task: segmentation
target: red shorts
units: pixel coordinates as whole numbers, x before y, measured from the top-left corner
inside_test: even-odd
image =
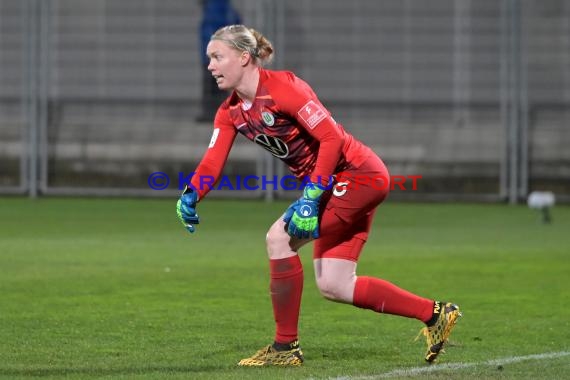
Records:
[[[313,259],[328,258],[338,258],[358,262],[359,255],[368,236],[376,209],[386,198],[390,189],[390,174],[382,161],[376,154],[372,154],[365,162],[357,168],[348,168],[345,172],[335,174],[335,184],[332,189],[325,192],[321,202],[320,237],[314,241]]]

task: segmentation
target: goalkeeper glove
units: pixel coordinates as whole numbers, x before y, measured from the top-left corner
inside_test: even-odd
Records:
[[[186,186],[180,198],[177,203],[177,214],[178,218],[190,233],[194,233],[195,229],[194,225],[199,224],[199,217],[196,211],[196,205],[198,200],[198,196],[196,192],[190,188],[191,187]]]
[[[287,210],[283,219],[287,225],[287,231],[290,236],[302,239],[313,238],[315,239],[319,237],[319,226],[318,222],[319,212],[319,203],[321,195],[324,191],[318,184],[312,183],[308,183],[303,192],[303,197],[291,204]]]

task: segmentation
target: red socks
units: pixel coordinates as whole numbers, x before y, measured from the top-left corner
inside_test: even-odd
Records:
[[[384,280],[372,277],[358,276],[355,287],[353,298],[353,304],[358,307],[373,310],[377,312],[419,319],[424,322],[428,321],[432,318],[434,301],[420,297],[400,288],[393,284]]]
[[[288,343],[298,339],[298,324],[303,284],[303,268],[299,256],[295,255],[284,259],[270,260],[270,286],[271,296],[276,327],[275,342],[282,343]]]
[[[298,339],[298,325],[303,284],[303,270],[299,255],[282,259],[270,260],[270,285],[271,297],[276,325],[275,342],[280,343],[288,343]],[[426,322],[432,318],[434,301],[413,294],[387,281],[373,277],[359,276],[356,281],[353,298],[353,304],[358,307],[373,310],[377,312],[413,318]]]

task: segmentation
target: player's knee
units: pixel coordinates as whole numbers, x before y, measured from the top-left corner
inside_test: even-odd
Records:
[[[317,285],[320,292],[323,297],[329,300],[339,302],[351,302],[352,298],[352,295],[348,293],[346,284],[337,280],[324,277],[322,277],[317,280]]]
[[[278,223],[274,223],[267,233],[266,238],[266,246],[268,255],[270,259],[276,259],[280,258],[284,254],[290,253],[289,241],[290,239],[287,233],[284,231],[283,226]]]

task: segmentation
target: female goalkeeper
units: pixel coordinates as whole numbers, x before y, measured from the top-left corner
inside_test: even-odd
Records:
[[[211,189],[201,178],[219,178],[235,138],[239,132],[283,161],[298,179],[310,179],[302,194],[269,229],[266,240],[270,266],[270,292],[276,326],[274,342],[239,362],[240,366],[284,365],[295,366],[304,361],[298,338],[298,323],[304,275],[298,249],[314,239],[313,263],[317,286],[324,298],[377,312],[417,319],[425,324],[423,331],[429,345],[424,359],[430,363],[438,356],[461,312],[455,304],[420,297],[379,278],[356,275],[357,262],[367,239],[376,209],[385,199],[389,190],[389,173],[383,162],[373,151],[344,130],[331,116],[308,84],[290,72],[269,70],[262,67],[272,58],[273,46],[260,32],[241,25],[232,25],[221,28],[213,34],[206,50],[210,61],[208,68],[220,89],[232,92],[216,112],[213,132],[209,147],[177,204],[178,217],[189,231],[193,232],[199,220],[195,207]]]

